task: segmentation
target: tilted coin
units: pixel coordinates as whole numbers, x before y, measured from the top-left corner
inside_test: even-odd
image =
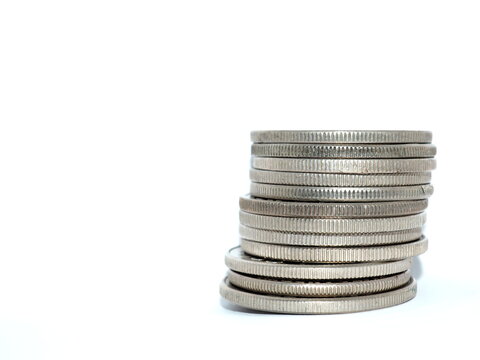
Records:
[[[403,272],[399,274],[389,275],[383,277],[364,279],[353,281],[338,281],[334,282],[330,281],[290,281],[249,276],[229,270],[227,277],[229,282],[235,286],[256,293],[301,297],[333,297],[359,295],[371,294],[386,291],[400,287],[408,282],[411,277],[410,271]]]
[[[422,233],[422,227],[416,228],[389,232],[369,233],[345,234],[334,234],[330,233],[320,234],[314,234],[274,231],[251,228],[240,224],[240,237],[258,242],[282,245],[309,246],[364,246],[381,245],[401,243],[412,241],[421,237]]]
[[[417,200],[426,199],[433,194],[433,186],[429,185],[418,185],[387,187],[313,187],[251,183],[250,188],[250,193],[252,196],[269,199],[286,200],[317,201],[326,201],[349,202],[362,201],[366,202],[379,201],[412,200]]]
[[[376,277],[399,273],[408,270],[412,264],[412,258],[408,258],[394,261],[378,262],[372,262],[345,264],[313,264],[290,263],[279,261],[267,260],[263,258],[254,257],[243,252],[240,247],[236,247],[229,250],[225,256],[225,263],[228,268],[237,272],[247,274],[272,278],[287,279],[319,280],[348,279],[365,278]]]
[[[221,296],[232,303],[251,309],[277,313],[308,314],[321,314],[348,313],[372,310],[398,305],[414,298],[416,294],[416,281],[412,278],[408,283],[397,289],[370,295],[351,296],[330,298],[304,298],[266,295],[258,294],[241,289],[233,285],[226,279],[220,284],[220,292]]]
[[[255,143],[391,143],[430,143],[432,140],[432,133],[428,131],[337,131],[289,131],[276,130],[272,131],[251,131],[251,141]]]
[[[421,172],[430,171],[436,168],[436,160],[428,158],[422,159],[310,159],[288,158],[280,158],[252,157],[252,167],[257,169],[277,171],[296,172],[329,173],[371,174],[398,173]]]
[[[387,186],[396,186],[411,185],[428,184],[431,180],[431,172],[408,173],[388,174],[378,174],[374,175],[370,174],[363,175],[361,174],[342,174],[298,172],[275,171],[252,169],[250,171],[250,180],[259,183],[293,185],[316,186],[356,187]]]
[[[356,219],[337,219],[297,218],[270,216],[246,213],[240,210],[240,223],[250,227],[269,230],[308,233],[370,233],[392,231],[410,229],[420,227],[426,222],[426,214],[424,213],[399,217]]]
[[[338,145],[316,144],[257,144],[252,144],[251,150],[251,154],[256,156],[263,157],[324,158],[427,158],[434,157],[436,153],[436,146],[429,144],[402,144],[368,145],[364,144],[360,145]]]
[[[359,202],[351,203],[308,202],[300,202],[260,199],[248,196],[242,196],[239,201],[240,209],[245,212],[271,216],[300,217],[315,218],[315,217],[338,218],[360,218],[401,216],[419,213],[425,210],[428,204],[428,200],[401,201],[387,202],[373,202],[363,203]]]
[[[396,260],[416,256],[426,252],[428,245],[428,241],[423,235],[420,239],[407,243],[378,246],[358,247],[317,247],[295,246],[288,246],[262,243],[243,239],[241,239],[241,247],[244,252],[257,257],[286,261],[322,263],[367,262]]]

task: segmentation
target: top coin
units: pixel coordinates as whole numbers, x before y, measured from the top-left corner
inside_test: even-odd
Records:
[[[431,143],[432,139],[432,133],[428,131],[343,131],[336,130],[334,131],[302,131],[277,130],[273,131],[251,131],[251,140],[255,143],[320,143],[331,144],[335,143],[340,144],[357,144],[361,143],[366,144],[370,144],[374,143],[381,144]]]

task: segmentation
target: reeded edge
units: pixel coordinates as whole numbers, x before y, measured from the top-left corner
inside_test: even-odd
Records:
[[[282,280],[272,279],[243,274],[230,270],[227,272],[227,278],[230,283],[238,288],[246,290],[246,291],[277,296],[309,297],[333,297],[363,295],[372,294],[392,290],[398,288],[406,284],[411,279],[411,274],[409,270],[401,273],[389,275],[381,277],[343,281],[320,281],[290,280]]]
[[[349,313],[379,309],[398,305],[414,298],[416,294],[416,281],[412,278],[406,285],[394,290],[370,295],[330,298],[311,298],[283,297],[258,294],[239,289],[231,284],[225,278],[220,285],[220,295],[230,302],[247,308],[262,311],[277,313],[302,314],[326,314]]]
[[[266,199],[300,201],[310,201],[314,202],[318,201],[339,202],[373,202],[396,201],[421,200],[429,198],[433,193],[434,189],[432,185],[414,185],[387,187],[322,187],[302,186],[288,185],[266,184],[252,182],[250,185],[250,194],[255,197]]]
[[[387,186],[400,186],[430,184],[432,176],[432,171],[406,173],[384,174],[355,174],[333,173],[297,172],[280,171],[256,169],[252,168],[249,173],[250,181],[259,183],[285,185],[313,186],[350,187],[371,187],[376,186],[380,187]]]
[[[322,234],[300,233],[281,231],[276,231],[252,228],[241,224],[239,226],[240,237],[253,241],[270,244],[300,246],[324,246],[328,247],[361,246],[372,246],[404,243],[414,241],[422,236],[422,227],[410,229],[388,232],[361,234]]]
[[[225,256],[225,265],[232,270],[242,273],[272,278],[287,279],[322,280],[332,280],[364,278],[375,277],[398,273],[408,270],[412,264],[412,258],[408,258],[394,261],[372,262],[365,263],[323,264],[312,264],[288,262],[273,260],[269,260],[248,255],[241,250],[240,246],[236,246],[228,251]]]
[[[241,248],[247,254],[257,257],[283,261],[309,263],[340,263],[363,262],[392,261],[420,255],[426,252],[428,248],[428,240],[424,235],[419,239],[406,243],[384,245],[378,246],[346,247],[318,247],[281,245],[262,243],[250,240],[241,239]]]
[[[428,208],[428,199],[416,200],[409,200],[381,202],[355,202],[351,203],[347,202],[338,203],[334,202],[313,202],[287,201],[270,199],[256,198],[249,195],[239,197],[239,206],[242,211],[255,214],[269,216],[297,217],[312,218],[370,218],[393,217],[417,214],[422,212]]]
[[[426,213],[424,212],[418,214],[396,217],[357,219],[344,219],[285,217],[268,216],[248,213],[240,210],[239,215],[240,223],[246,226],[254,228],[267,230],[306,233],[320,233],[324,234],[329,233],[376,233],[387,232],[410,229],[420,227],[424,225],[426,221]]]
[[[436,147],[431,144],[332,144],[302,144],[280,143],[255,143],[251,145],[251,155],[261,157],[280,157],[303,158],[362,159],[408,158],[433,158],[436,154]]]
[[[349,144],[365,143],[366,144],[383,144],[432,143],[432,132],[428,131],[396,130],[398,131],[386,130],[375,130],[371,131],[367,130],[257,130],[251,132],[251,141],[255,143],[294,143]]]
[[[373,174],[388,174],[411,173],[428,172],[436,169],[436,158],[400,159],[320,159],[298,158],[290,158],[258,157],[252,156],[251,161],[251,167],[255,169],[286,172],[313,173],[355,174],[361,174],[368,175]]]

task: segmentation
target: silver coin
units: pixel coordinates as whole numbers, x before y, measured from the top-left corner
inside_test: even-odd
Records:
[[[258,229],[240,225],[240,237],[250,240],[265,243],[283,245],[306,246],[361,246],[384,245],[390,244],[403,243],[415,240],[421,237],[422,233],[422,227],[398,231],[374,233],[352,234],[312,234],[274,231]]]
[[[296,172],[272,171],[254,169],[250,169],[250,180],[254,182],[261,183],[293,185],[316,186],[353,187],[390,186],[398,186],[428,184],[431,180],[431,172],[410,173],[366,175],[358,174],[332,174],[318,173]]]
[[[265,259],[252,256],[243,252],[240,247],[236,247],[229,250],[225,257],[225,263],[229,269],[233,270],[240,273],[272,278],[288,279],[319,280],[329,280],[352,279],[376,277],[399,273],[408,270],[411,266],[412,262],[412,258],[408,258],[394,261],[357,263],[347,264],[314,264],[290,263]]]
[[[358,218],[381,217],[401,216],[419,213],[425,210],[428,205],[428,200],[401,201],[387,202],[375,202],[361,203],[363,202],[347,203],[313,202],[300,202],[271,200],[242,196],[239,201],[240,209],[245,212],[270,216],[300,217],[313,218],[319,217],[326,218]]]
[[[308,158],[405,158],[430,158],[435,156],[436,152],[436,146],[429,144],[414,144],[362,145],[337,145],[315,144],[252,144],[251,150],[251,154],[259,157]]]
[[[413,242],[380,246],[356,247],[317,247],[295,246],[288,246],[262,243],[243,239],[241,239],[241,248],[246,253],[258,257],[286,261],[301,262],[324,263],[370,262],[396,260],[416,256],[425,252],[428,247],[428,241],[424,236]]]
[[[426,213],[417,214],[399,217],[356,219],[338,219],[296,218],[269,216],[247,213],[240,210],[240,223],[247,226],[259,229],[306,233],[342,233],[346,234],[359,233],[371,233],[393,231],[411,229],[420,227],[426,222]]]
[[[251,183],[250,188],[250,194],[256,197],[269,199],[284,200],[317,201],[350,202],[360,201],[365,202],[407,200],[419,200],[426,199],[433,194],[433,186],[429,185],[419,185],[388,187],[313,187]]]
[[[432,140],[432,133],[428,131],[335,131],[323,130],[317,131],[314,130],[308,131],[273,130],[275,131],[251,131],[251,141],[255,143],[323,143],[328,144],[335,143],[344,144],[363,143],[367,144],[374,143],[384,143],[388,144],[401,143],[430,143]]]
[[[414,298],[416,294],[416,282],[412,277],[409,282],[400,288],[375,294],[367,295],[327,298],[306,298],[263,295],[243,290],[229,283],[227,279],[223,280],[220,286],[220,292],[221,296],[232,303],[251,309],[269,312],[279,313],[302,314],[321,314],[348,313],[372,310],[398,305]]]
[[[258,169],[275,171],[296,172],[325,173],[373,174],[422,172],[430,171],[436,168],[436,160],[428,158],[422,159],[308,159],[252,157],[252,167]]]
[[[383,277],[364,279],[353,281],[325,281],[321,282],[317,281],[293,281],[281,280],[250,276],[238,273],[230,270],[227,275],[228,281],[235,286],[252,292],[265,294],[289,296],[302,297],[334,297],[371,294],[386,291],[400,287],[406,284],[411,278],[410,271],[403,272],[399,274],[389,275]]]

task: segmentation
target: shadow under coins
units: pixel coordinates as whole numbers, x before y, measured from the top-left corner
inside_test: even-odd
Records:
[[[413,258],[413,261],[411,269],[412,276],[417,280],[421,278],[423,274],[423,267],[420,258],[417,256]]]

